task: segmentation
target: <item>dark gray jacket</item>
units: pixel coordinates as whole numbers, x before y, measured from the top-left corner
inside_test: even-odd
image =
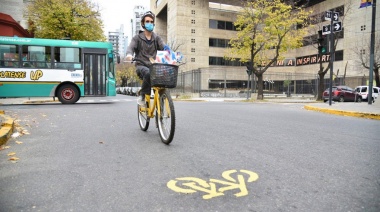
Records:
[[[150,62],[149,58],[153,58],[155,60],[156,58],[157,50],[163,50],[165,45],[161,37],[156,34],[152,31],[152,37],[150,41],[146,38],[143,31],[139,31],[141,32],[137,35],[135,35],[131,41],[130,45],[128,46],[126,54],[128,55],[129,54],[133,56],[134,52],[136,54],[135,57],[136,58],[144,61],[145,63],[150,64]],[[136,65],[143,65],[142,63],[136,62]]]

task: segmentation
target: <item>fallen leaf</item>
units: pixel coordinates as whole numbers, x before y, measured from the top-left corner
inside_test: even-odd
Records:
[[[98,143],[102,144],[105,142],[101,141]]]
[[[28,135],[31,134],[26,130],[22,130],[22,132],[20,133]]]
[[[24,142],[16,141],[14,142],[17,144],[22,144]]]
[[[12,156],[16,154],[15,152],[11,152],[7,154],[8,156]]]
[[[20,136],[21,134],[18,132],[14,133],[10,136],[13,138],[16,138]]]
[[[9,160],[14,161],[18,160],[20,159],[16,157],[12,157],[10,158],[9,159]]]
[[[4,146],[3,149],[9,149],[11,147],[9,146]]]

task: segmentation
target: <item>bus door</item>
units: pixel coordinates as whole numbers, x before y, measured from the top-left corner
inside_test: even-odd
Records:
[[[107,85],[106,76],[106,69],[107,49],[83,49],[84,55],[84,92],[85,96],[106,96],[106,83]]]

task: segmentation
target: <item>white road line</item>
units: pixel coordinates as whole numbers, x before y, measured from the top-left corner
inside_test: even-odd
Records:
[[[127,102],[131,102],[134,100],[128,99],[88,99],[86,100],[80,100],[76,103],[87,103],[102,102],[118,102],[122,101]]]

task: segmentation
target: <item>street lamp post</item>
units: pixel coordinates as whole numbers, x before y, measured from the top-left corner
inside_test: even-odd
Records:
[[[226,72],[227,72],[225,69],[224,83],[224,97],[226,97],[226,88],[227,90],[226,81]]]
[[[369,80],[369,85],[368,100],[368,104],[371,105],[372,103],[372,97],[373,79],[374,60],[374,55],[375,37],[375,29],[376,11],[376,0],[373,0],[372,11],[372,19],[371,32],[371,36],[370,55],[370,61]]]

